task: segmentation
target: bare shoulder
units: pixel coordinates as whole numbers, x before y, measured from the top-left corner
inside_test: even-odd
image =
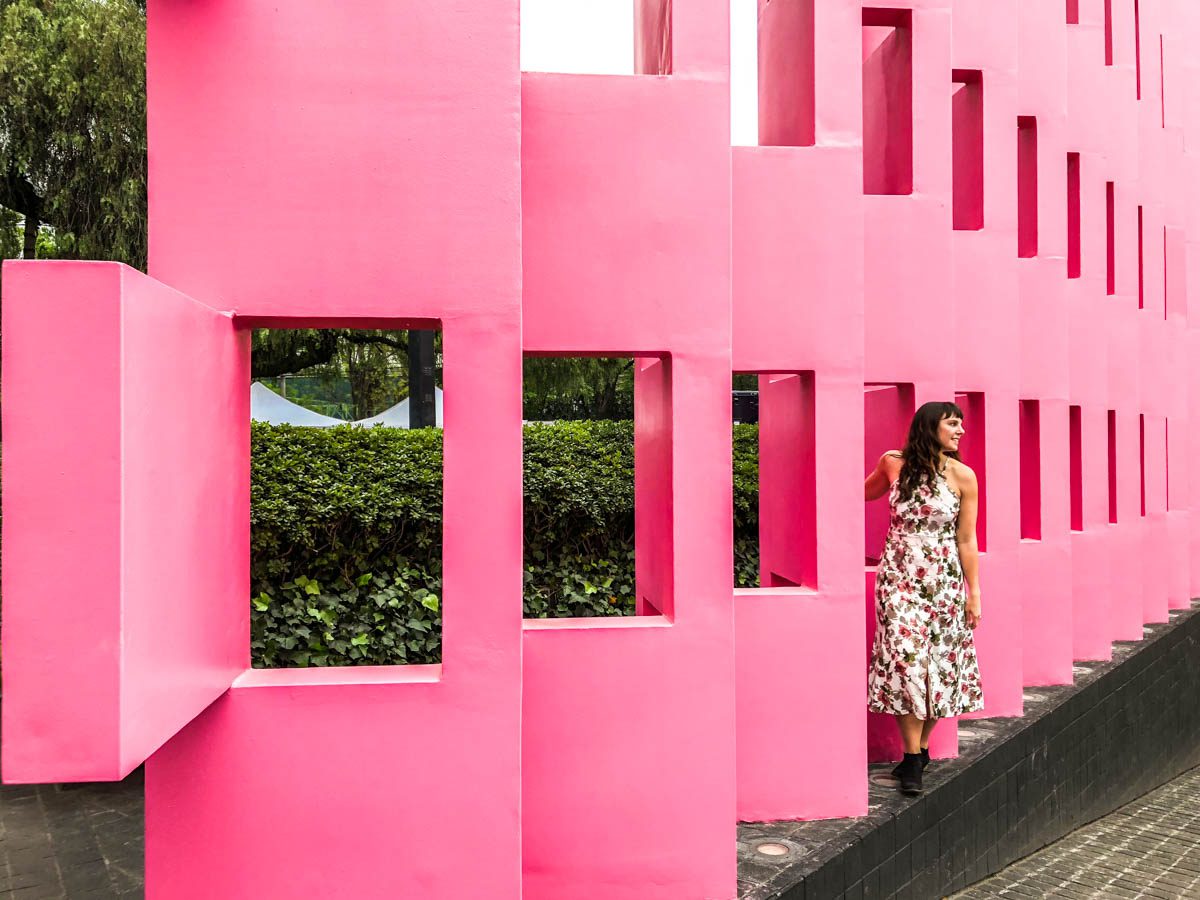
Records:
[[[893,473],[898,471],[903,462],[903,456],[901,452],[896,450],[889,450],[884,452],[880,458],[880,466],[886,470]]]
[[[973,469],[961,461],[951,458],[948,459],[950,470],[958,483],[964,486],[977,486],[977,477]]]

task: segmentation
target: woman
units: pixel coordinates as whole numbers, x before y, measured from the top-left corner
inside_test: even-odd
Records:
[[[934,402],[923,404],[913,417],[904,450],[885,452],[864,484],[867,501],[888,495],[891,511],[889,531],[876,576],[876,630],[869,677],[869,710],[895,715],[904,747],[904,759],[893,771],[904,794],[920,795],[930,736],[939,719],[981,709],[984,703],[972,633],[982,619],[976,529],[978,490],[976,475],[958,457],[958,445],[964,433],[962,409],[951,402]]]

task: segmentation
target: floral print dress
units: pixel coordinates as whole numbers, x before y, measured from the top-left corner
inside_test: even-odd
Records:
[[[890,524],[884,551],[877,570],[875,600],[877,625],[868,680],[869,710],[882,713],[915,715],[921,719],[951,717],[983,708],[983,696],[972,631],[967,625],[965,584],[956,539],[959,498],[940,473],[920,486],[912,498],[900,498],[897,478],[889,492]]]

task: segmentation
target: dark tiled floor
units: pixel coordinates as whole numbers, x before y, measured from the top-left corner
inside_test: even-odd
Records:
[[[1040,851],[1013,864],[987,879],[953,896],[958,900],[982,900],[1001,897],[1090,898],[1155,898],[1159,900],[1200,897],[1200,768],[1190,771],[1111,814],[1084,827]]]

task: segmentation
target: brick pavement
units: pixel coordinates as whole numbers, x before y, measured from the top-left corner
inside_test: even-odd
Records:
[[[1200,898],[1200,768],[1195,768],[1110,814],[1075,831],[1038,852],[1016,862],[991,877],[953,895],[954,900],[984,900],[988,898],[1094,898],[1172,900]]]
[[[143,787],[141,769],[118,784],[48,785],[3,785],[0,793],[0,897],[27,900],[109,900],[113,898],[141,898],[144,892]]]

